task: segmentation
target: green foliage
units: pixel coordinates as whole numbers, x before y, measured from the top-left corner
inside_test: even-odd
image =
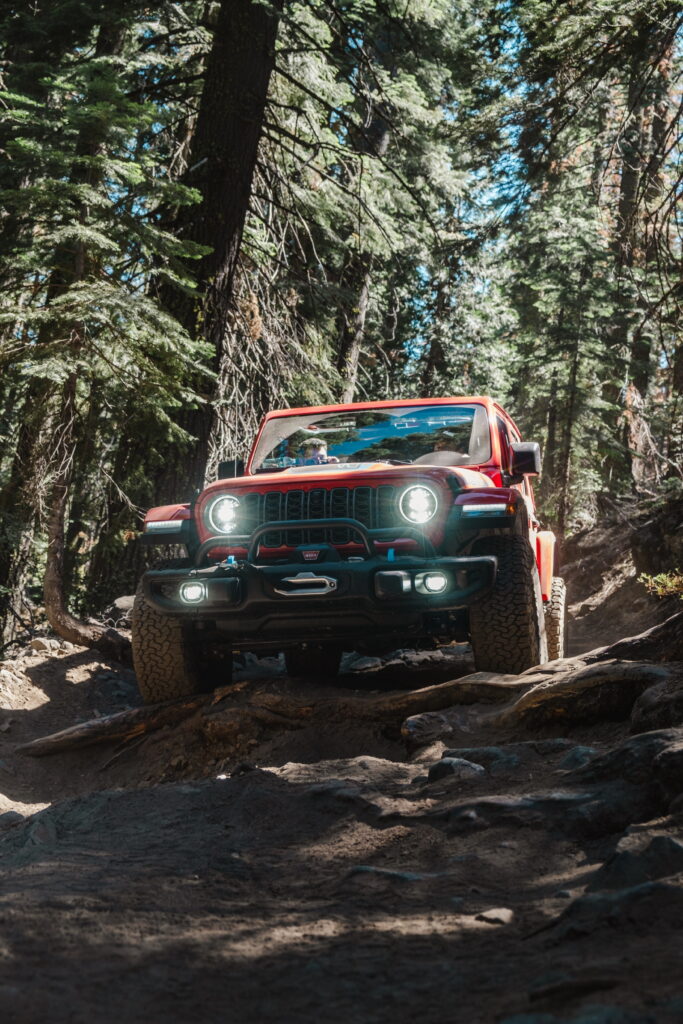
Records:
[[[252,438],[254,417],[270,405],[333,402],[351,386],[356,398],[492,393],[509,407],[526,436],[544,443],[544,474],[539,494],[541,514],[565,532],[592,523],[601,491],[661,494],[683,480],[683,348],[680,329],[681,234],[676,202],[683,167],[677,109],[681,65],[679,5],[663,0],[582,0],[560,6],[550,0],[419,0],[399,5],[381,0],[258,0],[279,19],[275,65],[242,242],[234,299],[241,317],[236,348],[224,362],[200,337],[205,313],[192,279],[208,250],[186,239],[187,212],[202,205],[188,161],[220,4],[61,0],[43,7],[0,4],[4,99],[0,107],[0,283],[0,513],[13,542],[23,537],[37,565],[46,485],[55,469],[52,444],[63,391],[77,373],[69,547],[73,588],[103,597],[103,577],[126,559],[128,535],[142,507],[155,503],[172,459],[180,481],[189,464],[243,453]],[[214,410],[213,435],[196,440],[192,409]],[[174,288],[191,313],[179,325],[165,296]],[[344,361],[350,335],[359,342],[357,368]]]
[[[649,593],[659,598],[664,598],[674,596],[678,596],[683,601],[683,573],[677,569],[667,573],[661,573],[656,575],[640,574],[639,579],[645,586]]]

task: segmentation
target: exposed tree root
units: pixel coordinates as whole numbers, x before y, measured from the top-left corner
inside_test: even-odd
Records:
[[[489,673],[476,673],[469,676],[418,690],[367,696],[348,694],[307,701],[290,694],[275,693],[253,688],[246,682],[240,682],[207,694],[140,708],[89,721],[34,741],[19,748],[21,752],[33,756],[40,756],[103,742],[132,738],[182,721],[197,713],[196,729],[211,740],[244,742],[268,730],[283,730],[297,728],[315,721],[325,722],[354,720],[378,723],[398,730],[406,717],[422,712],[439,710],[455,704],[492,703],[505,701],[528,687],[528,683],[516,676],[502,676]]]
[[[40,756],[113,740],[125,741],[196,716],[191,729],[212,742],[239,747],[261,738],[269,731],[285,731],[316,723],[359,721],[399,730],[410,745],[419,746],[452,731],[446,708],[477,703],[499,704],[519,699],[489,721],[496,726],[566,724],[628,717],[635,703],[648,689],[677,683],[683,676],[683,612],[653,629],[581,657],[559,660],[519,675],[500,675],[483,672],[417,690],[373,695],[342,692],[332,696],[307,700],[293,694],[268,692],[261,683],[239,682],[210,693],[143,707],[86,722],[18,748],[30,756]],[[627,656],[639,653],[659,662],[627,660]],[[666,714],[676,718],[678,703],[670,701]]]
[[[572,724],[609,719],[627,718],[638,697],[651,686],[665,681],[674,674],[674,667],[640,662],[613,661],[584,667],[560,677],[555,676],[535,686],[496,719],[496,725],[536,725],[557,722]]]
[[[670,617],[662,623],[638,635],[621,640],[607,647],[596,650],[585,656],[587,660],[603,660],[611,658],[634,660],[645,660],[659,662],[683,662],[683,610]]]

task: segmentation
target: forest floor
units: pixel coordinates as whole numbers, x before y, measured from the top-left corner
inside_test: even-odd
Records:
[[[493,718],[490,706],[460,706],[444,737],[410,751],[398,731],[367,722],[350,721],[271,731],[236,750],[181,723],[118,745],[114,742],[35,759],[16,749],[34,738],[139,704],[133,671],[56,640],[40,639],[0,664],[0,1000],[3,1021],[12,1022],[312,1022],[504,1022],[508,1024],[640,1024],[683,1020],[680,941],[683,901],[683,807],[653,795],[652,764],[666,755],[683,777],[675,752],[683,745],[683,727],[631,735],[630,713],[561,726],[556,721],[525,728]],[[646,629],[676,609],[659,606],[638,583],[618,526],[576,551],[569,572],[575,654]],[[413,689],[473,672],[466,647],[423,653],[400,652],[385,660],[349,658],[335,688],[286,679],[281,661],[247,659],[238,676],[247,688],[309,701],[351,691],[354,695]]]

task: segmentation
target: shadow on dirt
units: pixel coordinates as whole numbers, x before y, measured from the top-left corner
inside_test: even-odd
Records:
[[[0,960],[0,990],[8,1019],[100,1022],[161,1020],[334,1022],[444,1021],[444,1003],[458,1006],[458,1020],[486,1023],[529,1008],[558,1011],[564,1021],[595,983],[594,992],[614,989],[623,1015],[596,1019],[631,1021],[625,1007],[636,1005],[647,958],[632,959],[625,977],[621,949],[614,951],[608,920],[580,943],[557,939],[538,928],[560,917],[568,902],[557,892],[569,872],[574,887],[585,885],[588,870],[579,854],[540,827],[452,836],[419,819],[393,821],[376,812],[341,779],[303,785],[257,771],[240,778],[93,795],[46,810],[0,839],[0,940],[12,955]],[[650,927],[657,949],[661,1011],[653,1020],[669,1021],[665,1003],[675,982],[677,949],[671,931]],[[480,915],[505,900],[510,920],[490,923]],[[557,991],[540,981],[554,970],[564,975]],[[77,1014],[69,987],[79,978]],[[543,1000],[530,996],[538,989],[547,993]],[[33,984],[38,963],[42,984]]]

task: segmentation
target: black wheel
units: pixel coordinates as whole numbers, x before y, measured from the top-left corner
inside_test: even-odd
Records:
[[[496,536],[484,538],[474,545],[473,554],[493,554],[499,559],[495,587],[470,609],[470,638],[477,670],[501,673],[520,673],[531,667],[548,662],[548,651],[541,589],[535,558],[528,539],[518,536]]]
[[[341,649],[315,645],[303,645],[296,648],[290,649],[285,652],[285,662],[288,675],[293,677],[328,679],[336,677],[338,673],[342,654]]]
[[[140,693],[146,705],[209,691],[220,685],[230,683],[232,671],[232,652],[201,647],[193,629],[179,620],[162,614],[145,600],[141,582],[136,592],[131,618],[131,636],[133,661]]]
[[[564,580],[559,577],[553,577],[550,598],[545,608],[545,619],[548,647],[548,657],[550,661],[567,657],[567,628],[566,605],[566,586]]]

